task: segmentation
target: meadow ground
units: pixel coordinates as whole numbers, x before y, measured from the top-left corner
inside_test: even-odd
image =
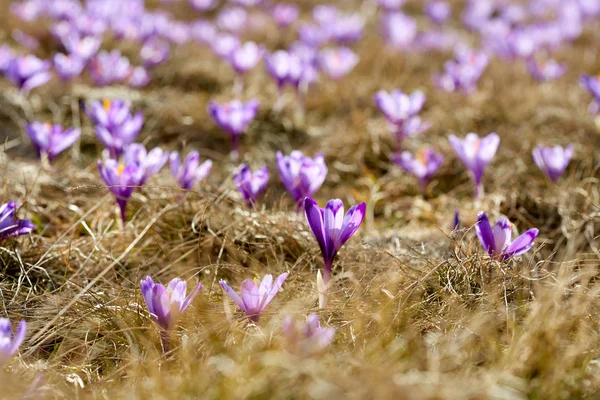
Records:
[[[600,391],[600,287],[597,280],[600,255],[600,135],[587,109],[591,97],[578,83],[580,75],[600,72],[598,25],[588,25],[583,35],[555,55],[570,68],[561,80],[540,84],[531,78],[522,63],[492,60],[473,95],[442,93],[433,86],[431,75],[441,70],[450,54],[394,52],[385,48],[377,30],[377,16],[363,6],[367,21],[366,36],[353,47],[361,59],[355,70],[337,82],[322,78],[308,94],[305,121],[298,120],[292,92],[282,112],[273,111],[277,88],[261,66],[249,74],[241,98],[260,100],[259,114],[243,138],[241,160],[255,167],[266,163],[272,173],[270,186],[253,211],[244,207],[231,176],[238,164],[230,162],[228,136],[213,125],[206,111],[208,100],[231,100],[234,73],[205,48],[191,43],[174,49],[172,58],[153,72],[153,81],[144,89],[88,87],[86,80],[64,86],[55,80],[31,92],[26,104],[6,79],[1,79],[0,116],[2,201],[17,200],[22,205],[19,216],[35,221],[37,233],[0,244],[0,294],[2,314],[14,321],[25,318],[30,328],[19,355],[9,360],[0,376],[2,398],[21,398],[27,391],[34,398],[230,398],[310,398],[479,399],[598,398]],[[103,150],[80,106],[86,101],[108,96],[128,98],[146,117],[140,140],[148,146],[188,152],[194,149],[215,162],[209,177],[191,192],[178,191],[167,167],[135,194],[128,207],[128,222],[122,230],[113,198],[101,180],[95,163]],[[322,206],[330,198],[341,198],[347,206],[364,201],[368,204],[366,221],[334,261],[334,279],[326,309],[318,310],[315,276],[323,261],[308,225],[279,181],[275,159],[276,150],[287,154],[293,149],[324,154],[329,174],[315,197]],[[406,142],[410,151],[431,145],[447,157],[423,197],[413,178],[390,161],[395,146],[384,119],[372,100],[375,91],[396,89],[425,91],[427,98],[421,117],[433,123],[432,129]],[[161,351],[158,329],[149,317],[138,284],[148,274],[163,282],[178,276],[204,287],[180,321],[173,347],[166,358]],[[506,263],[493,260],[483,251],[472,228],[480,209],[495,219],[505,214],[521,232],[536,226],[541,231],[533,251]],[[470,177],[447,143],[449,133],[462,137],[468,132],[499,133],[500,149],[485,174],[485,197],[474,201]],[[283,287],[258,324],[251,324],[222,292],[217,280],[224,279],[237,288],[242,279],[290,272]],[[81,142],[50,166],[41,166],[22,127],[30,119],[51,121],[82,127]],[[322,324],[337,329],[333,344],[319,354],[303,357],[287,352],[280,335],[284,315],[304,316],[318,311]],[[574,160],[558,184],[551,184],[534,165],[530,152],[536,144],[574,144]],[[294,38],[270,27],[249,36],[272,48],[283,47]],[[2,34],[8,43],[11,29],[21,26],[2,1]],[[133,57],[138,49],[134,44],[106,41],[103,48],[117,47]],[[460,210],[462,230],[452,233],[453,210]],[[47,26],[27,25],[27,31],[45,38]],[[184,4],[170,6],[175,16],[190,18]],[[37,53],[46,58],[55,48],[47,45]],[[349,10],[359,8],[355,1],[338,4]],[[306,2],[302,7],[307,13],[316,2]]]

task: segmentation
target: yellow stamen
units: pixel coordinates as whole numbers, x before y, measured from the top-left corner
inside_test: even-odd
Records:
[[[258,286],[258,280],[255,276],[253,279],[253,280],[256,286]]]
[[[420,162],[420,163],[424,165],[426,164],[427,156],[427,152],[424,148],[417,153],[416,159]]]
[[[108,99],[103,99],[102,102],[104,108],[107,113],[110,109],[111,105],[111,101]]]
[[[122,177],[121,176],[123,173],[125,169],[125,165],[121,164],[120,164],[117,169],[117,173],[118,177]]]
[[[50,122],[49,121],[45,121],[47,122],[44,122],[44,125],[48,130],[51,129],[52,126]]]
[[[477,139],[475,143],[475,152],[478,152],[481,144],[481,140],[479,139]]]

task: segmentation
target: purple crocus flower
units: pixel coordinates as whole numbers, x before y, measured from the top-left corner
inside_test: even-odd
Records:
[[[28,92],[34,88],[41,86],[48,82],[52,77],[50,70],[51,64],[49,61],[40,59],[33,55],[26,55],[24,56],[17,56],[11,59],[5,72],[5,76],[9,80],[23,92]]]
[[[126,209],[127,203],[131,197],[135,189],[140,186],[144,176],[144,169],[137,164],[132,162],[127,164],[119,164],[116,160],[110,159],[106,159],[103,161],[98,160],[98,168],[101,176],[112,193],[115,197],[120,210],[121,218],[124,224],[126,220]]]
[[[5,44],[5,45],[0,46],[0,72],[4,73],[8,68],[12,59],[16,56],[15,55],[13,51],[9,45]]]
[[[422,122],[418,114],[421,110],[425,101],[425,95],[420,91],[415,91],[410,96],[400,90],[396,89],[389,93],[382,90],[377,93],[374,97],[376,104],[383,113],[390,124],[400,146],[403,139],[411,136],[415,136],[427,130],[432,125],[428,122]]]
[[[573,146],[570,144],[564,148],[560,146],[548,147],[538,146],[533,150],[532,155],[535,163],[541,171],[554,182],[555,182],[562,176],[570,162],[573,154]]]
[[[85,67],[86,61],[72,54],[68,56],[60,53],[56,53],[53,58],[54,67],[61,81],[66,82],[80,75]]]
[[[298,36],[300,41],[312,47],[319,47],[326,43],[329,39],[329,33],[322,27],[318,25],[312,24],[307,24],[305,23],[300,25],[297,29]]]
[[[354,43],[362,37],[365,23],[364,19],[359,14],[352,14],[354,15],[340,16],[334,19],[332,23],[324,26],[322,25],[327,31],[330,39],[339,44],[345,45],[349,45]]]
[[[89,117],[95,124],[95,130],[97,135],[100,140],[110,151],[111,157],[116,158],[122,153],[124,146],[133,143],[141,130],[143,123],[143,114],[139,111],[133,115],[130,114],[130,105],[121,99],[113,100],[105,99],[101,101],[93,101],[86,110]]]
[[[289,156],[283,156],[281,152],[276,152],[276,159],[280,177],[283,184],[288,192],[300,206],[302,201],[305,197],[314,195],[324,182],[328,172],[322,153],[317,154],[314,159],[304,155],[301,151],[293,150]]]
[[[59,154],[74,143],[80,135],[81,131],[79,129],[71,128],[65,130],[61,125],[52,125],[49,123],[33,122],[25,126],[26,130],[36,149],[38,156],[45,155],[50,163],[58,154]]]
[[[151,79],[150,75],[146,69],[142,66],[138,66],[133,68],[132,68],[126,82],[129,87],[138,88],[145,87],[149,83]]]
[[[533,247],[533,243],[539,232],[537,228],[530,229],[518,237],[513,241],[511,240],[512,232],[512,227],[510,222],[506,217],[502,217],[498,220],[493,229],[485,212],[481,211],[478,214],[478,221],[475,228],[478,237],[483,247],[490,256],[506,260],[512,257],[521,255],[528,251]]]
[[[359,60],[358,56],[349,48],[344,47],[333,49],[328,49],[322,50],[319,54],[319,65],[322,71],[331,78],[336,80],[341,78],[347,74],[358,64]]]
[[[247,127],[255,118],[259,104],[258,100],[254,99],[244,103],[238,100],[234,100],[224,104],[219,104],[213,101],[208,104],[208,111],[211,117],[216,124],[230,135],[232,144],[232,156],[237,157],[239,146],[239,139],[241,135]]]
[[[390,11],[394,10],[398,10],[403,6],[406,1],[407,0],[377,0],[378,5],[384,9],[385,10]]]
[[[306,321],[300,321],[294,320],[292,316],[285,316],[283,323],[283,328],[282,333],[287,345],[288,350],[301,355],[309,355],[320,351],[329,345],[332,341],[336,331],[333,327],[324,328],[320,326],[319,317],[317,314],[313,313],[306,318]]]
[[[142,185],[151,177],[158,173],[163,167],[169,159],[169,152],[164,151],[160,148],[154,148],[149,153],[142,144],[134,143],[125,147],[124,155],[125,165],[135,163],[144,171],[140,184]]]
[[[9,319],[5,318],[0,318],[0,365],[4,364],[7,360],[15,354],[24,340],[26,334],[27,326],[26,321],[21,320],[13,336],[12,325]]]
[[[112,52],[101,51],[92,59],[89,66],[90,70],[90,75],[94,83],[99,86],[106,86],[115,83],[120,83],[129,77],[131,70],[129,59],[121,55],[120,51],[116,50],[110,51]]]
[[[565,64],[560,64],[553,60],[548,60],[544,62],[538,60],[534,57],[530,57],[527,61],[527,68],[531,76],[535,79],[541,82],[558,79],[565,74],[567,68]]]
[[[235,36],[227,34],[218,34],[211,43],[211,48],[215,54],[219,57],[223,59],[228,59],[234,50],[240,46],[240,40]]]
[[[219,281],[220,286],[245,313],[250,321],[257,322],[267,306],[279,291],[288,274],[287,272],[278,276],[274,282],[271,274],[265,275],[262,281],[257,279],[247,279],[242,282],[239,295],[223,280]]]
[[[388,45],[392,48],[398,50],[406,50],[411,48],[417,36],[417,24],[414,18],[408,16],[401,12],[394,12],[383,15],[381,19],[381,27],[382,35]]]
[[[302,77],[303,71],[303,63],[301,58],[293,52],[281,50],[265,55],[265,64],[267,71],[272,78],[276,80],[280,91],[286,83],[295,87],[297,87]]]
[[[431,178],[437,171],[441,165],[444,158],[442,154],[438,153],[433,149],[430,148],[421,150],[416,157],[406,150],[400,154],[393,157],[393,161],[407,172],[411,173],[418,179],[421,192],[425,193],[427,185]]]
[[[168,43],[160,39],[155,37],[156,38],[151,38],[145,41],[141,49],[140,54],[143,64],[147,68],[152,68],[162,64],[170,57],[170,48]]]
[[[263,48],[254,42],[247,42],[233,49],[229,55],[228,61],[234,70],[239,74],[243,74],[254,68],[261,60],[264,52]]]
[[[140,281],[141,291],[148,309],[152,318],[163,330],[168,331],[175,328],[178,318],[189,306],[202,287],[202,283],[198,283],[192,292],[186,298],[187,290],[187,282],[179,278],[172,279],[166,287],[159,283],[155,283],[151,277],[147,276],[146,278]]]
[[[353,235],[358,229],[363,222],[366,210],[366,205],[364,202],[358,205],[352,206],[344,216],[344,207],[343,202],[339,199],[333,199],[328,201],[324,209],[319,208],[318,203],[309,197],[304,200],[305,217],[320,247],[324,260],[323,280],[326,286],[329,280],[332,264],[335,257],[339,250]]]
[[[192,151],[186,156],[182,166],[179,153],[177,152],[172,152],[170,156],[170,166],[172,174],[175,178],[179,187],[185,190],[190,190],[194,187],[209,174],[212,166],[212,160],[207,160],[200,165],[200,157],[198,151]]]
[[[11,35],[14,40],[29,51],[36,51],[40,46],[39,40],[34,37],[29,35],[18,29],[14,29]]]
[[[476,133],[468,133],[464,140],[452,135],[449,136],[450,143],[453,149],[466,168],[471,172],[475,185],[475,194],[479,199],[483,194],[483,190],[482,179],[485,169],[496,153],[500,140],[499,136],[495,133],[491,133],[487,136],[481,139]]]
[[[315,21],[320,25],[324,27],[334,23],[340,15],[340,11],[336,6],[330,5],[324,4],[326,5],[319,5],[315,6],[312,10],[312,16]]]
[[[269,171],[265,165],[254,173],[247,164],[242,164],[239,169],[234,175],[234,181],[238,189],[244,200],[249,207],[253,207],[254,204],[258,196],[264,192],[267,186],[269,179]]]
[[[217,29],[214,24],[209,21],[205,20],[198,20],[191,23],[190,28],[190,32],[192,39],[199,43],[206,44],[210,44],[217,37],[218,33]]]
[[[102,37],[98,36],[81,36],[79,32],[73,29],[72,29],[66,34],[61,36],[61,41],[66,50],[71,54],[75,55],[81,59],[88,60],[94,56],[98,51],[102,43]]]
[[[13,201],[0,205],[0,239],[3,240],[11,237],[25,235],[31,233],[35,228],[33,224],[30,220],[21,220],[15,218],[15,212],[17,208],[17,203]]]
[[[295,21],[296,21],[299,15],[299,9],[297,5],[288,3],[278,3],[273,6],[271,13],[272,17],[279,27],[287,27],[291,25]]]
[[[443,90],[449,92],[461,91],[468,94],[472,92],[477,88],[477,84],[489,61],[488,57],[485,53],[468,50],[457,52],[456,59],[446,62],[444,66],[444,70],[442,74],[435,77],[435,82],[438,87]]]
[[[244,8],[240,7],[224,7],[219,13],[216,18],[216,23],[219,28],[226,31],[233,32],[238,32],[242,30],[247,26],[248,20],[248,12]]]
[[[590,104],[588,108],[590,113],[595,114],[600,114],[600,75],[594,76],[583,75],[580,80],[582,86],[592,94],[593,100]]]
[[[215,8],[218,4],[218,0],[189,0],[189,4],[195,9],[202,12],[207,11],[209,11]]]
[[[426,3],[424,9],[425,13],[434,23],[438,24],[442,24],[450,18],[452,11],[450,4],[445,1],[437,0],[431,0]]]

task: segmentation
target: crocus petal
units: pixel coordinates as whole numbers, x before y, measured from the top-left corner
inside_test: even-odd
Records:
[[[325,235],[323,216],[317,202],[312,199],[307,197],[304,201],[305,215],[308,223],[318,243],[322,253],[324,257],[328,255],[328,250]]]
[[[24,340],[26,334],[27,326],[26,322],[23,319],[19,324],[12,340],[10,351],[10,355],[11,355],[15,354],[19,347],[22,343]]]
[[[337,242],[333,245],[339,249],[344,243],[350,239],[358,229],[361,225],[364,219],[366,211],[366,203],[363,202],[350,208],[346,214],[342,224],[342,229],[339,236]]]
[[[266,296],[266,297],[262,302],[260,310],[261,314],[262,313],[268,304],[272,301],[275,296],[279,291],[283,283],[289,274],[287,272],[278,276],[275,281],[271,286],[269,291]]]
[[[222,288],[239,307],[246,313],[248,313],[248,312],[244,303],[239,295],[230,287],[227,284],[224,280],[220,280],[219,283]]]
[[[532,228],[527,231],[515,239],[508,247],[505,252],[505,255],[508,257],[518,256],[528,251],[533,247],[533,243],[540,231],[536,228]]]
[[[476,232],[479,239],[482,245],[488,254],[492,254],[498,250],[495,247],[495,243],[494,236],[489,220],[485,212],[481,211],[478,214],[478,221],[475,227]]]
[[[186,297],[180,309],[180,313],[186,310],[187,308],[191,303],[194,298],[202,288],[202,283],[198,283],[194,290]]]

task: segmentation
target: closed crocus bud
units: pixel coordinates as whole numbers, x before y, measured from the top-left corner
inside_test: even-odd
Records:
[[[421,150],[415,157],[409,152],[405,151],[400,154],[393,157],[393,161],[407,172],[411,173],[418,179],[421,192],[425,193],[427,184],[428,184],[432,176],[437,172],[443,161],[443,155],[430,148]]]
[[[286,349],[291,352],[301,355],[308,355],[319,352],[328,346],[332,342],[336,329],[331,327],[327,328],[321,327],[318,315],[313,313],[308,316],[305,321],[300,321],[294,320],[292,316],[287,316],[284,318],[282,334],[286,342]]]
[[[450,135],[449,139],[450,143],[456,154],[465,166],[470,172],[473,178],[475,185],[475,194],[477,198],[483,196],[483,188],[482,179],[486,168],[493,158],[496,153],[500,140],[499,136],[495,133],[491,133],[487,136],[481,139],[476,133],[468,133],[464,139],[460,139],[454,135]]]
[[[170,166],[172,174],[176,180],[179,187],[185,190],[190,190],[196,186],[199,182],[207,177],[212,167],[212,160],[207,160],[200,164],[200,154],[196,151],[191,151],[186,157],[182,163],[178,152],[172,152],[170,156]]]
[[[42,60],[32,55],[28,55],[24,56],[16,56],[10,60],[5,71],[5,77],[23,92],[28,92],[35,88],[43,85],[49,81],[52,77],[50,70],[51,65],[49,61]]]
[[[265,275],[262,281],[257,279],[247,279],[242,282],[239,295],[230,287],[227,284],[223,279],[218,282],[222,288],[230,297],[244,312],[250,321],[257,322],[267,306],[279,291],[283,283],[287,277],[288,273],[283,273],[277,277],[274,282],[271,274]]]
[[[324,182],[328,171],[322,154],[320,153],[313,158],[304,155],[302,152],[295,150],[288,156],[283,156],[282,152],[277,152],[276,157],[280,178],[287,191],[294,199],[300,208],[305,197],[314,195]]]
[[[24,340],[26,334],[27,326],[26,322],[23,319],[18,325],[13,337],[12,325],[9,319],[5,318],[0,318],[0,365],[4,364],[7,360],[15,354]]]
[[[80,135],[81,131],[75,128],[63,129],[63,127],[59,125],[53,125],[49,123],[33,122],[26,126],[26,130],[34,145],[39,156],[43,155],[47,156],[49,163],[59,154],[74,143]]]
[[[265,191],[269,180],[269,172],[266,165],[254,172],[250,168],[247,164],[242,164],[239,169],[234,175],[234,181],[242,197],[248,206],[252,208],[257,198],[257,197]]]
[[[358,56],[350,49],[345,47],[334,49],[326,49],[321,51],[319,55],[319,65],[322,71],[331,78],[335,80],[339,79],[346,75],[358,64],[359,60]]]
[[[17,207],[17,203],[11,200],[10,202],[0,205],[0,240],[4,240],[10,237],[25,235],[30,233],[35,229],[33,223],[29,220],[21,220],[16,218],[15,214]]]
[[[540,170],[550,179],[555,182],[563,175],[571,160],[573,153],[573,145],[569,145],[564,148],[560,146],[548,147],[538,146],[533,150],[532,155],[535,163]]]
[[[363,222],[366,210],[366,204],[364,203],[351,207],[345,215],[343,202],[338,199],[329,200],[323,209],[319,208],[317,202],[312,199],[307,197],[304,201],[305,216],[309,226],[315,237],[321,250],[324,260],[323,280],[325,284],[328,284],[330,276],[332,263],[339,250],[354,234]]]
[[[478,215],[478,221],[475,227],[477,235],[483,247],[490,256],[504,260],[524,254],[533,247],[533,243],[539,232],[536,228],[530,229],[512,241],[512,225],[506,217],[501,217],[497,222],[493,229],[485,212],[480,211]]]

